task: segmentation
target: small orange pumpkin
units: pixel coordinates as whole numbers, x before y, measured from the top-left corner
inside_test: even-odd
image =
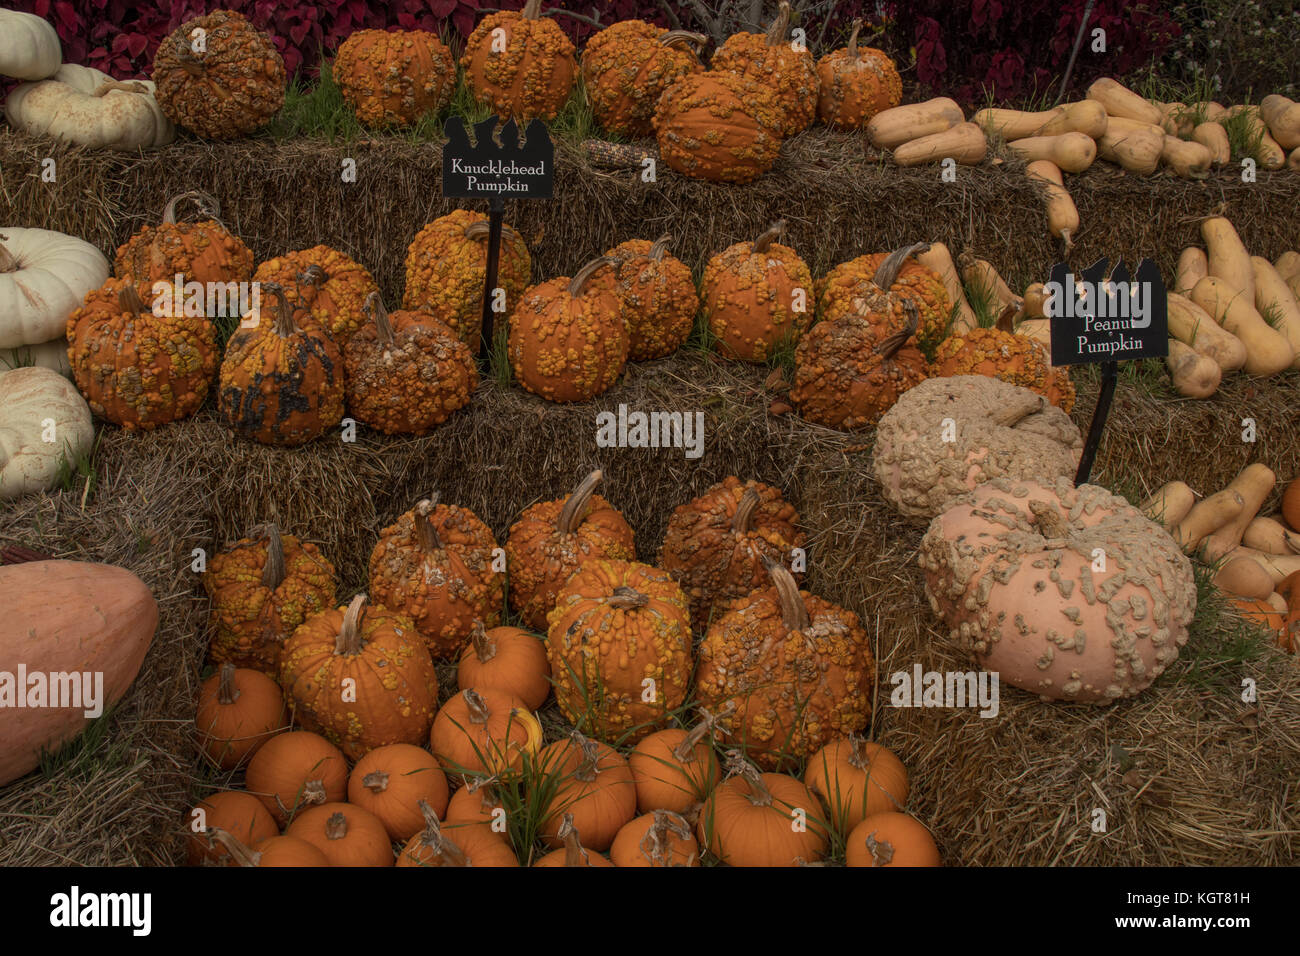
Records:
[[[247,867],[322,867],[331,865],[323,852],[314,845],[297,837],[279,835],[260,841],[250,849],[224,830],[212,830],[211,837],[223,846],[236,865]]]
[[[447,823],[480,823],[488,826],[498,833],[505,832],[506,816],[507,812],[495,785],[500,780],[499,775],[473,777],[453,793],[442,820]]]
[[[387,867],[395,864],[390,840],[384,824],[373,813],[358,806],[337,802],[307,808],[297,815],[284,832],[286,836],[296,837],[317,847],[327,858],[330,866],[367,867]]]
[[[481,622],[476,622],[469,645],[462,652],[457,671],[458,686],[463,690],[469,687],[499,687],[519,697],[529,709],[537,710],[545,702],[550,692],[550,666],[544,641],[540,636],[519,628],[511,627],[484,628]]]
[[[445,775],[432,754],[422,748],[404,743],[397,743],[375,748],[358,760],[348,779],[348,801],[370,811],[383,822],[393,841],[406,841],[424,826],[424,819],[419,807],[421,800],[427,803],[440,815],[445,814],[449,798],[449,788]]]
[[[480,824],[442,825],[428,803],[421,801],[420,806],[426,824],[421,832],[412,837],[400,853],[396,865],[400,867],[465,867],[519,867],[518,858],[508,842],[488,827]]]
[[[423,30],[390,31],[367,29],[354,31],[338,48],[332,70],[343,96],[363,124],[373,127],[403,126],[413,124],[426,113],[439,111],[449,103],[456,84],[455,59],[435,33]]]
[[[573,814],[565,812],[556,836],[563,842],[563,847],[543,855],[533,863],[533,867],[611,867],[616,865],[600,853],[590,852],[581,845],[579,832],[574,824]]]
[[[676,351],[689,338],[699,306],[699,298],[689,266],[666,251],[672,235],[665,234],[652,243],[645,240],[628,240],[608,251],[606,256],[618,262],[613,279],[616,293],[621,303],[621,313],[629,335],[628,361],[645,361],[664,357]]]
[[[851,867],[937,867],[942,865],[938,849],[928,829],[913,817],[904,813],[887,811],[868,816],[856,825],[847,837],[845,865]]]
[[[719,784],[706,800],[698,822],[699,841],[720,861],[733,866],[755,867],[793,866],[817,861],[825,854],[829,837],[819,818],[820,808],[816,796],[795,778],[780,773],[761,773],[736,750],[727,753],[728,779]]]
[[[345,800],[347,791],[347,763],[341,751],[322,736],[308,731],[292,731],[274,736],[262,746],[249,762],[245,775],[245,783],[250,793],[258,797],[277,822],[282,824],[303,808]]]
[[[540,723],[521,699],[506,691],[495,688],[466,688],[444,704],[434,720],[430,734],[430,748],[447,773],[497,773],[521,765],[525,754],[536,754],[541,745],[542,731]]]
[[[586,41],[581,58],[581,68],[587,95],[597,122],[606,130],[633,139],[653,135],[653,112],[662,93],[678,79],[686,74],[704,71],[697,52],[708,41],[704,35],[681,30],[669,31],[643,20],[630,19],[617,22],[601,30]]]
[[[855,734],[850,735],[833,740],[811,757],[805,771],[804,782],[821,800],[831,822],[840,833],[847,833],[865,817],[881,812],[902,810],[910,792],[907,772],[901,761],[890,751],[878,744],[866,742]]]
[[[570,738],[550,744],[538,756],[537,765],[542,773],[560,779],[552,800],[544,813],[539,834],[550,847],[559,847],[562,843],[559,830],[565,816],[570,815],[589,848],[601,851],[609,849],[617,833],[636,814],[636,793],[635,782],[626,760],[613,747],[585,738],[575,731]]]
[[[818,118],[828,126],[846,129],[860,129],[879,112],[898,106],[901,101],[901,81],[894,62],[883,51],[869,47],[858,47],[858,40],[862,24],[861,19],[854,19],[846,48],[835,50],[823,56],[818,63],[820,86],[817,108]]]
[[[788,136],[807,128],[816,116],[820,83],[816,62],[806,45],[793,43],[789,36],[791,9],[789,2],[781,0],[776,18],[763,34],[744,32],[732,34],[715,52],[710,62],[711,70],[732,72],[761,84],[772,91],[779,105],[781,134]]]
[[[234,664],[227,662],[221,665],[218,673],[207,679],[201,687],[195,721],[202,749],[222,770],[230,770],[240,765],[270,738],[288,727],[289,720],[279,686],[263,673],[250,669],[236,668]]]
[[[686,819],[670,810],[658,809],[634,819],[620,829],[611,848],[610,856],[615,865],[621,867],[699,867],[699,846]]]
[[[701,720],[689,732],[677,727],[654,732],[640,741],[629,756],[629,763],[636,786],[638,810],[643,814],[662,809],[681,814],[691,814],[718,783],[721,773],[712,744],[715,721],[706,709],[701,709]]]
[[[172,281],[179,273],[185,282],[213,283],[248,282],[254,273],[254,256],[247,246],[218,220],[220,209],[216,200],[201,191],[191,190],[171,197],[164,208],[159,226],[144,226],[116,250],[115,275],[122,279],[132,278],[138,282]],[[184,200],[192,201],[207,218],[196,222],[178,222],[176,216],[177,205]]]
[[[467,86],[476,99],[494,109],[499,116],[516,118],[521,121],[532,118],[553,120],[569,98],[578,70],[574,45],[554,21],[541,16],[541,0],[528,0],[522,9],[492,13],[480,21],[466,41],[461,64]]]
[[[214,831],[218,830],[230,833],[246,845],[255,843],[278,835],[279,829],[276,822],[259,799],[250,793],[232,790],[216,792],[201,800],[186,816],[188,865],[237,865],[224,846],[215,839]]]

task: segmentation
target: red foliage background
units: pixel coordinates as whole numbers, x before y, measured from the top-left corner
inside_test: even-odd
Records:
[[[340,0],[77,0],[12,0],[6,5],[43,16],[55,25],[64,46],[64,60],[92,66],[122,78],[148,75],[154,52],[163,37],[188,19],[219,7],[238,10],[273,37],[290,73],[316,74],[320,50],[331,52],[353,31],[367,27],[438,30],[448,39],[469,34],[484,8],[521,7],[523,0]],[[971,103],[981,100],[987,88],[999,99],[1012,99],[1049,86],[1064,70],[1086,0],[916,0],[880,3],[875,0],[851,0],[835,5],[837,26],[860,14],[871,22],[888,22],[882,42],[904,65],[917,55],[912,84]],[[1121,76],[1158,58],[1179,32],[1158,1],[1131,3],[1124,0],[1097,0],[1088,25],[1106,30],[1107,53],[1093,54],[1085,37],[1072,85],[1077,88],[1099,75]],[[563,0],[550,6],[590,16],[597,9],[603,23],[634,17],[668,23],[658,0]],[[579,43],[594,30],[590,24],[560,15],[556,21]],[[688,2],[673,0],[674,10],[685,26],[695,26]],[[812,37],[821,29],[819,24],[806,24]],[[837,28],[827,36],[843,36]]]

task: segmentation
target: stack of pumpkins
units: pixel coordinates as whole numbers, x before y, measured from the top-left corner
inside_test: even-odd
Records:
[[[245,768],[245,791],[218,793],[198,806],[192,819],[191,860],[263,862],[290,848],[315,857],[297,843],[261,843],[284,834],[313,845],[332,863],[392,865],[391,841],[406,843],[397,865],[456,865],[462,857],[514,866],[536,835],[558,853],[543,865],[608,865],[588,851],[611,851],[616,865],[698,865],[701,846],[724,862],[777,865],[820,859],[828,850],[831,830],[844,837],[879,809],[892,811],[859,836],[866,866],[938,860],[916,821],[897,818],[906,798],[906,778],[894,757],[851,736],[869,723],[874,672],[866,636],[853,613],[802,591],[784,564],[805,542],[797,514],[774,487],[730,477],[673,512],[656,567],[636,562],[632,528],[596,490],[602,473],[593,471],[570,495],[527,508],[500,550],[490,529],[466,508],[425,500],[384,529],[370,559],[368,593],[336,609],[334,567],[311,545],[268,525],[213,557],[204,579],[212,604],[211,661],[220,668],[205,684],[196,720],[205,751],[222,770]],[[575,732],[545,747],[535,713],[554,687],[556,706]],[[437,661],[456,661],[457,692],[439,704]],[[730,749],[728,781],[722,783],[713,740]],[[684,726],[692,683],[700,724]],[[812,757],[804,783],[784,774]],[[524,628],[504,625],[506,601]]]

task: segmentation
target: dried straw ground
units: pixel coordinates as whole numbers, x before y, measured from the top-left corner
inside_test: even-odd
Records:
[[[163,622],[140,677],[99,738],[86,741],[80,756],[0,790],[0,864],[166,864],[181,860],[181,813],[210,778],[197,759],[189,731],[206,640],[205,601],[190,564],[192,548],[212,550],[269,516],[320,545],[338,566],[345,596],[364,584],[365,562],[379,529],[431,489],[476,511],[502,540],[513,518],[532,501],[561,495],[591,466],[606,470],[605,493],[634,525],[641,559],[653,560],[671,509],[729,473],[779,484],[798,507],[811,538],[809,588],[860,613],[874,637],[881,681],[872,734],[898,752],[913,774],[912,811],[931,827],[949,864],[1295,864],[1300,857],[1300,666],[1271,652],[1248,662],[1215,663],[1220,634],[1200,634],[1184,658],[1139,700],[1103,710],[1047,705],[1005,688],[999,716],[888,706],[890,672],[967,667],[928,612],[913,558],[923,527],[900,522],[881,499],[869,466],[871,435],[842,435],[767,412],[766,369],[738,369],[691,353],[631,368],[620,385],[593,403],[564,408],[485,382],[470,408],[426,439],[383,440],[361,431],[351,445],[332,435],[298,451],[276,451],[235,439],[205,413],[149,435],[103,427],[95,487],[26,498],[0,513],[0,544],[21,543],[64,557],[121,564],[143,577],[160,601]],[[711,187],[666,176],[653,188],[633,183],[630,174],[591,171],[564,145],[556,202],[526,204],[518,220],[534,251],[539,275],[560,273],[621,239],[672,228],[690,262],[784,214],[815,273],[837,259],[923,237],[974,250],[1025,282],[1053,261],[1036,198],[1007,170],[985,167],[955,186],[939,184],[935,170],[899,171],[865,159],[853,138],[811,134],[794,141],[774,173],[749,189]],[[403,249],[418,226],[444,209],[437,187],[437,149],[389,142],[367,148],[250,143],[212,147],[186,143],[141,159],[51,150],[3,131],[0,135],[0,223],[64,228],[112,250],[174,190],[200,184],[223,200],[226,219],[262,257],[321,241],[341,246],[373,269],[390,299],[400,294]],[[1137,496],[1177,476],[1204,493],[1218,489],[1249,461],[1262,461],[1286,478],[1300,473],[1296,420],[1300,381],[1293,375],[1261,384],[1235,379],[1211,402],[1154,398],[1148,383],[1122,382],[1094,478]],[[1196,234],[1196,219],[1224,202],[1252,250],[1271,257],[1299,243],[1294,211],[1300,178],[1267,177],[1247,188],[1227,177],[1198,185],[1096,171],[1071,182],[1086,223],[1076,258],[1156,253],[1165,267]],[[638,409],[705,412],[707,443],[699,461],[675,451],[596,448],[595,414],[624,402]],[[1083,375],[1076,419],[1085,427],[1096,394],[1092,378]],[[338,183],[339,158],[354,153],[361,158],[356,186]],[[58,183],[34,179],[38,156],[58,156]],[[1258,706],[1239,700],[1245,676],[1259,684]],[[1241,442],[1243,417],[1255,418],[1259,441]],[[1108,815],[1105,835],[1089,829],[1097,807]]]

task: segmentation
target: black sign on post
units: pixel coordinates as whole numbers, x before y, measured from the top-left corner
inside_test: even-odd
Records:
[[[474,142],[460,117],[452,116],[446,122],[444,131],[447,141],[443,148],[443,195],[450,198],[489,198],[489,237],[484,292],[482,302],[481,358],[487,361],[491,352],[493,336],[492,298],[497,284],[505,198],[546,199],[552,198],[554,173],[554,149],[546,125],[535,118],[524,129],[524,140],[521,146],[518,126],[512,118],[498,128],[498,119],[494,117],[473,125]]]
[[[1050,321],[1051,357],[1052,365],[1102,364],[1101,387],[1076,476],[1076,485],[1088,481],[1118,380],[1118,362],[1122,360],[1165,357],[1168,353],[1167,294],[1159,269],[1150,259],[1141,259],[1132,275],[1121,260],[1108,274],[1109,261],[1103,258],[1076,276],[1065,263],[1056,264],[1044,289],[1046,313]]]

